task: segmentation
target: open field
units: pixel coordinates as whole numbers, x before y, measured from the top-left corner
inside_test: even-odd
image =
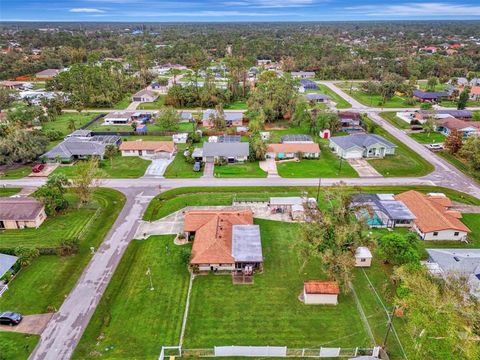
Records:
[[[186,298],[189,276],[186,265],[182,260],[182,252],[190,246],[180,247],[173,244],[173,236],[155,236],[145,240],[131,242],[78,346],[73,359],[84,359],[97,358],[99,354],[110,359],[154,359],[158,357],[161,345],[178,343]],[[145,274],[150,268],[154,290],[150,290],[150,278]]]
[[[76,255],[62,257],[57,255],[42,255],[34,259],[30,265],[20,271],[14,281],[10,284],[10,288],[0,299],[0,308],[18,311],[24,314],[36,314],[58,309],[73,287],[84,268],[92,256],[90,247],[98,247],[110,229],[125,201],[124,195],[114,190],[101,188],[96,190],[90,204],[83,208],[77,210],[75,199],[71,198],[72,206],[65,214],[50,218],[38,229],[8,230],[0,233],[0,248],[5,249],[20,246],[44,248],[56,248],[64,240],[79,238],[79,249]],[[90,226],[84,227],[90,220]],[[83,229],[83,234],[78,233]],[[95,218],[93,217],[98,208]]]
[[[233,110],[245,110],[248,108],[246,102],[247,101],[242,101],[238,100],[227,104],[224,107],[224,109]]]
[[[70,122],[73,120],[76,129],[77,129],[84,125],[97,116],[102,113],[80,113],[63,113],[56,117],[54,121],[47,122],[42,124],[42,128],[45,130],[56,130],[62,132],[63,135],[66,135],[72,132],[74,130],[69,129]]]
[[[229,164],[220,166],[216,165],[214,168],[214,176],[221,178],[237,178],[235,177],[244,178],[262,178],[267,177],[267,173],[260,168],[258,161],[253,162],[249,162],[234,164]]]
[[[400,108],[404,107],[406,108],[413,107],[419,105],[410,105],[405,102],[405,98],[400,96],[395,95],[390,99],[386,100],[383,104],[383,99],[381,95],[371,95],[366,93],[361,90],[361,83],[353,82],[353,87],[355,87],[360,90],[351,90],[352,83],[348,82],[349,83],[338,83],[337,85],[356,100],[364,105],[372,107],[395,108]]]
[[[138,178],[144,175],[147,168],[151,161],[136,157],[124,157],[120,155],[114,157],[112,162],[109,160],[100,160],[99,167],[102,172],[101,177],[104,178]],[[74,178],[78,170],[78,166],[81,160],[71,165],[63,165],[57,168],[52,174],[63,174],[69,178]]]

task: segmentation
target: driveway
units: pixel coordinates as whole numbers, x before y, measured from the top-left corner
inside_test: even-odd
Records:
[[[151,163],[147,169],[145,173],[145,176],[163,177],[164,174],[167,168],[173,160],[173,158],[169,159],[155,159],[151,161]]]
[[[136,110],[137,108],[137,107],[142,103],[138,101],[135,101],[131,102],[125,110]]]
[[[269,178],[270,177],[278,176],[278,174],[277,167],[275,159],[267,159],[263,161],[258,162],[261,169],[267,172]]]
[[[29,315],[25,315],[21,323],[16,326],[0,325],[0,331],[14,332],[27,334],[40,335],[43,331],[47,325],[48,321],[53,317],[53,313],[45,313],[47,314]]]
[[[214,175],[214,163],[210,163],[206,162],[204,166],[203,178],[212,178]]]
[[[363,159],[348,159],[348,162],[352,167],[358,174],[361,177],[381,177],[382,175],[368,163],[368,161],[362,158]]]

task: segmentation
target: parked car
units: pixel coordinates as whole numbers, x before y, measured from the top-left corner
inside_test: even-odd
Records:
[[[411,128],[412,131],[422,131],[423,129],[424,128],[420,125],[412,125]]]
[[[439,144],[435,143],[436,144],[430,144],[426,145],[428,149],[432,150],[433,151],[439,151],[444,149],[444,148],[443,144]]]
[[[3,312],[1,313],[0,314],[0,324],[3,325],[8,325],[12,326],[17,325],[22,321],[23,317],[21,314],[13,312]]]
[[[197,162],[199,161],[195,162],[193,167],[193,171],[198,172],[201,170],[201,162]]]
[[[37,164],[32,167],[32,171],[35,173],[38,173],[42,171],[45,167],[45,165],[40,163],[38,164]]]

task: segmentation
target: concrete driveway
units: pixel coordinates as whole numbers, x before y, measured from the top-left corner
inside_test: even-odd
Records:
[[[152,160],[151,164],[150,164],[145,173],[145,176],[148,176],[163,177],[164,174],[167,168],[173,160],[173,158],[171,159],[156,159]]]
[[[362,158],[363,159],[348,159],[348,162],[352,167],[358,173],[360,177],[381,177],[382,175],[368,163],[368,161]]]
[[[212,178],[214,175],[214,163],[205,162],[204,167],[203,178]]]
[[[29,315],[25,315],[22,321],[19,325],[15,326],[4,325],[0,325],[0,331],[5,331],[21,333],[27,334],[40,335],[53,315],[53,313],[45,313],[47,314]]]
[[[277,166],[276,163],[275,159],[267,159],[263,161],[258,162],[261,169],[267,172],[268,176],[269,177],[274,176],[278,176]]]

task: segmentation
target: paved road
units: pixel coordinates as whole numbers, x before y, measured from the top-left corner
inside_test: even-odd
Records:
[[[29,359],[44,360],[62,360],[70,358],[99,302],[113,274],[137,228],[144,211],[154,195],[159,192],[151,188],[122,189],[127,198],[126,203],[106,238],[82,274],[76,285],[59,310],[53,317],[42,334],[39,343]]]
[[[165,179],[149,177],[138,179],[113,179],[103,180],[102,186],[115,188],[126,194],[127,202],[106,238],[84,271],[78,282],[57,313],[48,324],[37,347],[29,359],[38,360],[53,360],[70,358],[106,288],[127,246],[134,236],[143,213],[152,197],[159,192],[174,188],[198,186],[318,186],[318,179],[291,179],[276,177],[253,179],[223,179],[211,178],[189,179]],[[322,186],[328,186],[342,182],[350,186],[399,185],[420,185],[443,186],[468,193],[480,199],[480,187],[476,183],[445,161],[416,142],[403,132],[382,119],[378,114],[381,109],[371,109],[361,104],[330,82],[323,82],[348,101],[359,111],[366,112],[370,118],[395,136],[434,165],[436,169],[433,173],[421,178],[364,178],[322,179]],[[44,183],[46,179],[27,178],[18,180],[1,180],[0,184],[7,186],[25,186],[38,187]]]

